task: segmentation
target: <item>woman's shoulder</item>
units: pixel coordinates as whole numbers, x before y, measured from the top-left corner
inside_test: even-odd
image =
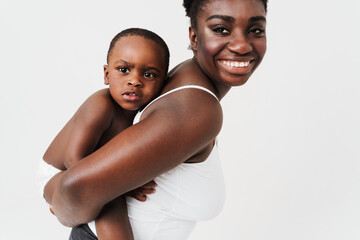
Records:
[[[222,119],[222,111],[221,106],[216,97],[216,91],[211,83],[195,62],[192,60],[188,60],[176,66],[170,73],[168,81],[160,97],[148,107],[141,118],[143,119],[150,115],[155,111],[158,111],[163,113],[170,118],[170,116],[174,116],[174,119],[183,119],[189,118],[194,119],[194,115],[200,121],[202,117],[208,121],[212,119],[215,121]]]
[[[207,77],[193,59],[189,59],[181,63],[175,67],[169,72],[168,77],[168,82],[165,88],[167,90],[171,90],[171,88],[175,88],[186,85],[197,85],[206,87],[211,85]]]

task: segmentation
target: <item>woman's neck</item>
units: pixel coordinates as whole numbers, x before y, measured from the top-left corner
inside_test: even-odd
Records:
[[[197,62],[195,58],[184,61],[170,71],[168,75],[168,79],[164,88],[162,94],[178,87],[186,85],[196,85],[204,87],[211,91],[217,96],[219,100],[223,98],[230,89],[231,87],[211,79],[205,73]]]
[[[231,88],[231,86],[228,86],[218,81],[214,80],[207,75],[205,71],[203,71],[203,70],[195,57],[193,57],[192,60],[198,67],[206,77],[213,87],[216,92],[215,93],[220,101],[227,93]]]

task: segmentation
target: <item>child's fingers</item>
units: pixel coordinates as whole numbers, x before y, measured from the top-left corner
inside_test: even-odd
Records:
[[[127,193],[126,196],[129,196],[134,198],[142,202],[147,200],[147,196],[146,195],[152,194],[156,192],[155,186],[156,188],[157,184],[155,183],[156,182],[152,180],[142,186]]]
[[[147,197],[147,196],[138,192],[137,192],[132,196],[139,201],[143,201],[142,202],[146,201]]]
[[[141,187],[141,188],[146,189],[152,189],[156,187],[157,187],[157,185],[155,181],[153,180],[150,181],[142,186]]]
[[[143,188],[139,188],[138,191],[139,193],[145,195],[152,194],[156,192],[156,189],[154,188],[145,189]]]
[[[153,188],[149,189],[138,188],[138,189],[132,191],[126,194],[126,195],[134,198],[140,201],[146,201],[147,197],[146,195],[148,195],[156,192],[157,191]]]

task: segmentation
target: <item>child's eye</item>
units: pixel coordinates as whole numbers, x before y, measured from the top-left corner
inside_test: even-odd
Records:
[[[215,33],[224,34],[229,34],[229,32],[226,28],[222,27],[215,27],[217,28],[213,28],[213,30]]]
[[[149,72],[145,72],[144,75],[146,78],[155,78],[158,76],[156,74]]]
[[[119,71],[123,73],[128,73],[129,71],[129,69],[125,67],[122,67],[118,68]]]

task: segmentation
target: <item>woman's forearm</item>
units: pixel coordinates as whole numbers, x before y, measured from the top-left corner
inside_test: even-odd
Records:
[[[45,186],[43,190],[43,196],[47,202],[48,203],[51,205],[52,205],[52,200],[54,192],[54,190],[60,179],[64,172],[62,171],[52,177]]]
[[[74,227],[82,223],[89,222],[81,219],[77,219],[75,214],[69,208],[71,205],[66,202],[64,197],[68,194],[62,194],[61,191],[62,184],[61,180],[66,171],[61,171],[53,176],[46,184],[43,188],[43,196],[46,201],[51,207],[51,212],[56,215],[56,216],[63,225],[70,227]],[[72,212],[72,214],[65,217],[61,213],[68,213]],[[62,209],[66,208],[66,210]]]
[[[99,204],[92,204],[91,205],[92,201],[85,201],[81,198],[81,194],[75,189],[76,185],[71,182],[72,178],[70,174],[68,174],[68,170],[66,170],[54,185],[52,189],[53,193],[52,196],[52,204],[53,210],[60,223],[68,227],[75,227],[81,224],[87,223],[94,220],[99,214],[103,206]]]

